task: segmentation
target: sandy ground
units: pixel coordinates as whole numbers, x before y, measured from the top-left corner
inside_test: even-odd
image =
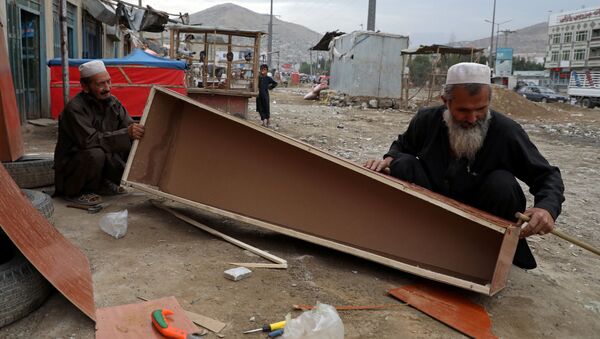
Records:
[[[108,199],[108,206],[99,215],[68,208],[63,200],[55,199],[55,226],[86,253],[90,260],[97,308],[141,301],[136,297],[153,298],[174,295],[184,308],[222,321],[229,325],[221,332],[228,338],[258,338],[261,334],[241,335],[243,330],[259,327],[264,323],[282,320],[287,313],[297,316],[299,312],[291,310],[294,303],[314,304],[318,301],[338,305],[367,305],[396,303],[385,291],[402,285],[424,281],[418,277],[361,259],[205,212],[183,209],[186,213],[220,231],[288,260],[290,267],[286,270],[255,269],[251,277],[238,282],[223,279],[223,271],[231,267],[228,262],[264,262],[252,254],[216,238],[153,207],[145,194],[132,192],[128,195]],[[529,272],[512,267],[507,288],[492,298],[460,290],[467,298],[483,305],[492,317],[494,334],[503,338],[597,338],[600,331],[600,258],[551,235],[530,237],[540,267]],[[514,118],[522,123],[543,154],[562,171],[566,187],[566,201],[557,223],[558,228],[600,247],[599,213],[600,199],[600,110],[581,109],[559,104],[536,104],[522,101],[523,115],[518,115],[519,107],[512,107],[517,99],[509,95],[505,101],[495,102],[496,110],[506,107]],[[364,110],[358,107],[330,107],[318,102],[303,102],[304,89],[276,89],[272,95],[273,129],[355,162],[382,155],[396,136],[405,129],[414,112],[398,110]],[[461,334],[410,307],[401,306],[385,310],[340,312],[347,338],[459,338]],[[41,308],[24,319],[0,330],[0,338],[94,338],[94,324],[56,291]],[[101,231],[97,223],[104,213],[123,209],[129,210],[129,230],[124,238],[116,240]],[[56,127],[36,127],[26,126],[25,138],[27,152],[52,152],[56,134]],[[248,120],[258,123],[258,115],[253,111]],[[218,338],[210,332],[206,338]]]

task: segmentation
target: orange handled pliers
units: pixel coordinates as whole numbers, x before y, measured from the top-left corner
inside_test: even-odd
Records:
[[[167,316],[174,314],[174,312],[170,310],[166,309],[157,309],[152,312],[151,316],[154,327],[164,336],[169,338],[182,339],[200,339],[203,337],[198,333],[188,333],[185,331],[174,327],[170,325],[168,321]]]

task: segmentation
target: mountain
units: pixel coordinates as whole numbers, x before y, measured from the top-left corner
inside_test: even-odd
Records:
[[[274,16],[273,21],[273,45],[272,50],[280,52],[279,64],[290,63],[299,63],[310,60],[308,49],[316,44],[321,39],[322,35],[303,26],[278,19]],[[211,7],[207,9],[190,15],[190,24],[200,24],[208,26],[215,26],[245,30],[261,30],[268,33],[269,14],[260,14],[239,6],[229,3]],[[261,52],[266,54],[268,42],[268,35],[264,35],[261,42]],[[273,65],[277,64],[277,55],[273,55]]]
[[[509,47],[514,48],[514,55],[529,57],[533,58],[538,57],[542,57],[545,55],[548,41],[548,26],[547,22],[543,22],[534,25],[519,29],[508,35],[505,42],[505,34],[501,33],[498,37],[498,43],[499,47]],[[490,37],[471,41],[463,41],[451,43],[454,46],[472,46],[480,48],[489,48],[490,44]],[[496,45],[496,41],[494,41],[494,45]]]

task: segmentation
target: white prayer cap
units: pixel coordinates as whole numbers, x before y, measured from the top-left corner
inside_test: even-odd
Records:
[[[90,61],[80,65],[79,68],[80,74],[80,78],[85,78],[90,77],[96,74],[107,71],[105,66],[103,62],[100,60],[93,60],[91,61]]]
[[[489,67],[485,65],[476,63],[463,62],[451,66],[448,70],[446,81],[446,85],[459,84],[475,83],[480,84],[490,84],[490,76],[491,72]]]

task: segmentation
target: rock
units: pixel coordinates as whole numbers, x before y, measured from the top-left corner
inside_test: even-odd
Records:
[[[245,267],[239,267],[235,268],[224,271],[224,277],[235,282],[248,277],[252,275],[252,271]]]
[[[366,102],[362,102],[361,104],[361,108],[363,109],[367,109],[368,108],[368,104]]]
[[[379,103],[377,99],[370,99],[368,103],[369,107],[374,108],[378,108]]]

